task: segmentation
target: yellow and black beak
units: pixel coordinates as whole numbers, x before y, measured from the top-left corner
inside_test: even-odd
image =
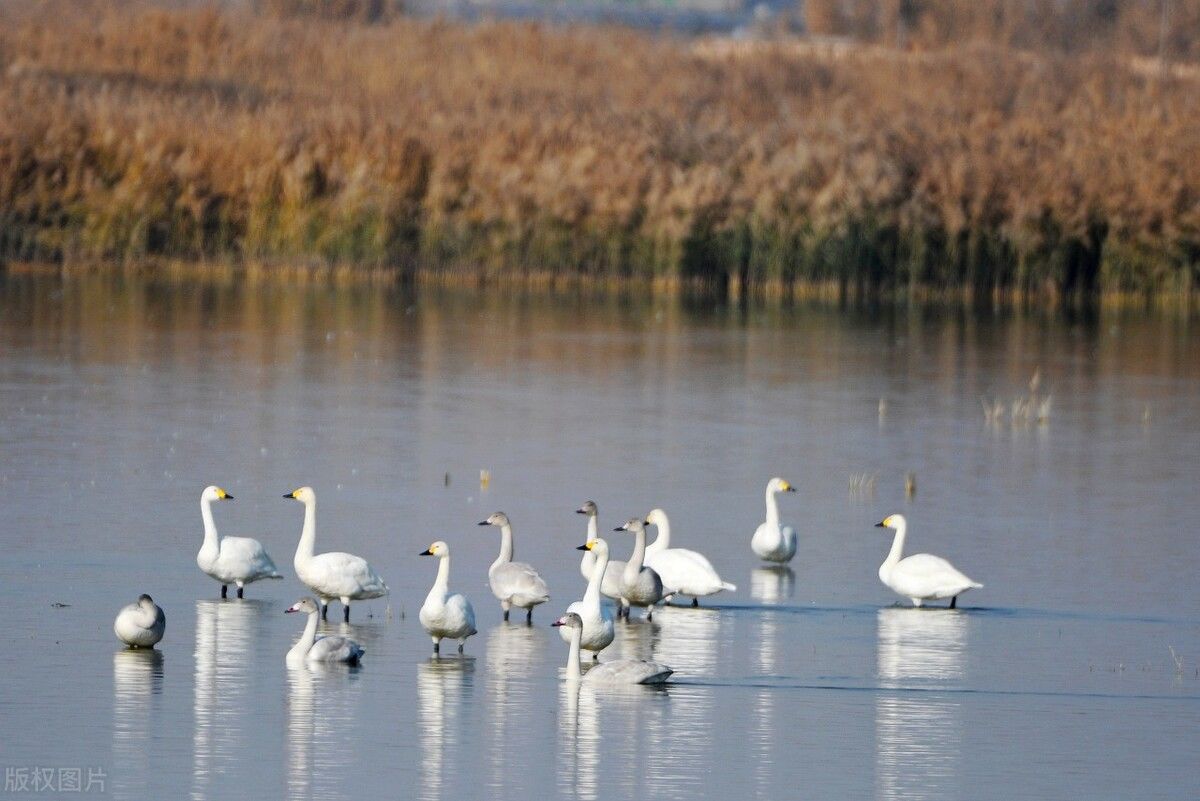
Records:
[[[587,551],[591,550],[590,545],[586,543],[576,547],[576,550]]]
[[[418,555],[433,555],[433,551],[432,550],[427,548],[426,550],[419,553]]]
[[[294,490],[292,492],[284,494],[282,497],[286,499],[295,499],[296,495]]]
[[[233,496],[221,488],[219,491],[220,495],[219,496],[221,500],[233,500],[235,496]]]
[[[875,527],[884,528],[888,528],[886,521],[886,520],[875,524]]]

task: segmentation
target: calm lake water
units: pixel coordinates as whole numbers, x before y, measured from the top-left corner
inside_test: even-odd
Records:
[[[533,297],[297,284],[172,283],[125,276],[0,276],[0,584],[6,595],[0,662],[0,756],[9,796],[29,795],[16,784],[37,769],[92,771],[112,798],[727,799],[1195,798],[1200,795],[1200,536],[1200,328],[1184,319],[930,310],[724,307],[583,295]],[[569,694],[559,679],[567,649],[548,623],[584,590],[577,564],[585,520],[573,511],[587,498],[598,501],[604,530],[658,505],[670,512],[676,544],[703,550],[738,591],[621,626],[607,656],[652,657],[677,669],[667,690]],[[290,567],[304,510],[279,496],[307,483],[319,494],[317,548],[366,556],[392,586],[391,598],[357,604],[348,631],[368,652],[361,669],[287,670],[282,659],[303,623],[281,612],[303,592]],[[903,609],[875,575],[891,540],[872,525],[891,511],[910,517],[910,550],[943,554],[986,587],[963,596],[958,611]],[[237,496],[215,510],[222,534],[260,537],[288,578],[249,586],[246,600],[219,601],[219,586],[197,570],[200,490],[213,482]],[[416,615],[437,566],[416,555],[437,538],[453,547],[451,585],[473,599],[480,629],[465,651],[434,660]],[[554,600],[536,610],[534,627],[504,623],[485,583],[499,534],[475,523],[497,509],[513,518],[517,553],[545,575]],[[772,474],[799,487],[780,504],[801,535],[791,567],[764,568],[748,549]],[[110,628],[118,607],[148,591],[168,614],[167,634],[156,653],[124,652]],[[1036,370],[1053,404],[1047,424],[986,424],[980,398],[1018,398]],[[621,559],[631,546],[628,534],[607,534]],[[918,491],[906,499],[905,473],[913,473]]]

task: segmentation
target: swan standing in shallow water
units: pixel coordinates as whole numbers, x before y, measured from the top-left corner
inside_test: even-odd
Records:
[[[377,598],[388,594],[388,587],[366,560],[351,554],[340,552],[330,552],[314,555],[315,539],[315,491],[309,487],[302,487],[282,497],[301,501],[306,506],[302,533],[294,558],[294,567],[299,580],[320,598],[323,620],[327,617],[328,604],[334,599],[340,600],[344,608],[344,622],[350,621],[350,601]]]
[[[598,653],[612,643],[615,637],[614,620],[611,611],[602,605],[600,588],[602,580],[609,563],[609,551],[607,543],[602,539],[592,538],[585,544],[577,548],[595,556],[592,572],[583,599],[572,603],[567,610],[568,614],[577,614],[581,619],[582,624],[581,647],[593,652],[593,659],[598,659]],[[559,632],[565,641],[569,642],[572,635],[569,628],[560,627]]]
[[[162,609],[153,602],[151,596],[142,593],[137,602],[121,608],[114,622],[114,631],[118,639],[132,648],[151,648],[163,638],[165,630],[165,615]]]
[[[661,578],[655,570],[644,565],[645,549],[645,521],[640,518],[633,518],[613,531],[627,531],[633,533],[635,537],[634,549],[621,574],[621,596],[628,604],[624,613],[628,619],[630,606],[641,606],[647,609],[646,620],[652,620],[653,606],[666,595],[671,594],[671,590],[664,588]]]
[[[287,609],[285,613],[305,612],[308,616],[303,634],[286,655],[286,662],[290,667],[306,662],[358,664],[365,651],[358,643],[353,640],[339,636],[316,637],[319,609],[316,601],[309,597],[304,597]]]
[[[770,480],[767,486],[765,495],[766,507],[766,521],[756,529],[751,542],[753,552],[764,560],[779,563],[786,563],[792,559],[796,551],[797,542],[795,531],[792,526],[780,524],[778,504],[776,497],[777,492],[795,492],[795,488],[784,479],[776,477]]]
[[[466,639],[476,633],[474,612],[471,604],[462,594],[450,593],[448,587],[450,564],[450,550],[445,542],[437,541],[419,555],[431,555],[439,558],[440,562],[436,579],[419,613],[419,620],[433,641],[433,652],[439,654],[441,638],[459,639],[458,651],[462,654]]]
[[[893,513],[875,527],[895,529],[893,544],[886,559],[879,568],[879,577],[883,583],[898,594],[911,600],[914,606],[919,607],[926,601],[951,598],[949,608],[956,608],[957,595],[970,589],[983,588],[982,584],[973,581],[943,558],[923,553],[901,558],[906,536],[906,519],[901,515]]]
[[[618,618],[627,612],[629,604],[621,595],[621,576],[625,567],[625,561],[609,559],[608,568],[603,576],[600,589],[601,594],[617,602],[618,606]],[[575,513],[587,515],[587,541],[598,539],[598,507],[594,501],[588,500]],[[580,572],[585,580],[590,581],[597,556],[593,551],[584,552],[580,565]]]
[[[723,590],[736,591],[736,586],[722,580],[708,559],[696,551],[680,548],[670,548],[671,533],[669,520],[663,509],[654,509],[647,515],[646,524],[657,526],[659,535],[645,550],[645,563],[659,574],[664,585],[675,590],[675,594],[692,597],[692,607],[698,606],[698,597],[708,596]]]
[[[659,663],[641,660],[617,660],[593,666],[581,679],[585,685],[615,685],[662,684],[674,672],[672,668]],[[567,682],[577,682],[581,680],[580,657],[581,638],[583,630],[583,622],[579,615],[569,611],[553,623],[552,626],[565,628],[569,636],[570,649],[567,665]]]
[[[498,557],[489,569],[489,583],[493,593],[501,603],[504,621],[508,621],[511,607],[525,608],[527,612],[527,625],[532,623],[532,611],[535,606],[549,600],[547,585],[534,568],[526,563],[512,561],[514,548],[511,524],[505,513],[498,511],[477,525],[484,526],[498,526],[501,530],[501,544]]]
[[[196,559],[197,564],[204,573],[221,583],[221,598],[227,598],[228,584],[237,584],[237,598],[242,598],[244,585],[262,579],[282,579],[274,563],[257,539],[238,537],[220,537],[215,525],[211,506],[213,501],[233,500],[233,496],[218,486],[209,486],[202,492],[201,507],[204,530],[204,541]]]

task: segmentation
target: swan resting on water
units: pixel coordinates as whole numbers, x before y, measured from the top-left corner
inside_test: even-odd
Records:
[[[572,603],[567,610],[568,614],[573,613],[579,615],[582,624],[581,647],[592,652],[592,659],[598,659],[598,653],[612,643],[615,637],[614,620],[612,612],[601,604],[601,584],[609,563],[609,551],[607,543],[602,539],[594,538],[577,548],[595,556],[592,572],[583,599]],[[559,632],[563,639],[569,643],[572,633],[568,627],[560,627]]]
[[[120,610],[114,622],[114,632],[119,640],[132,648],[151,648],[163,638],[165,630],[165,615],[162,609],[152,601],[151,596],[142,593],[137,602],[127,605]]]
[[[768,483],[765,494],[766,508],[766,520],[756,530],[752,538],[751,545],[753,552],[764,560],[779,563],[785,563],[791,560],[795,554],[797,546],[796,532],[792,526],[780,524],[778,504],[776,496],[778,492],[795,492],[795,488],[787,481],[775,476]]]
[[[664,585],[673,588],[676,594],[692,597],[692,606],[698,606],[698,597],[708,596],[724,590],[735,591],[737,586],[722,580],[709,560],[697,551],[670,547],[671,533],[669,520],[664,510],[656,508],[647,515],[646,524],[657,526],[658,535],[655,541],[645,548],[645,563],[659,574]]]
[[[889,554],[879,569],[879,577],[884,584],[901,596],[909,598],[915,607],[920,607],[926,601],[951,598],[949,608],[956,608],[957,595],[971,589],[982,588],[982,584],[973,581],[942,557],[921,553],[902,558],[906,534],[906,520],[901,514],[893,514],[876,524],[876,527],[894,529],[896,533]]]
[[[438,557],[440,561],[436,579],[419,613],[419,620],[433,641],[433,653],[439,654],[441,639],[446,638],[459,640],[458,652],[462,654],[466,639],[477,633],[473,607],[463,594],[449,592],[448,585],[450,562],[449,546],[444,541],[436,541],[418,555]]]
[[[198,567],[206,574],[221,583],[221,598],[227,598],[228,584],[237,584],[237,598],[242,598],[244,585],[263,579],[283,579],[261,543],[256,539],[240,537],[220,537],[216,528],[211,507],[213,502],[233,500],[233,496],[218,486],[208,486],[201,494],[201,508],[204,527],[204,541],[196,559]]]
[[[344,622],[350,621],[350,601],[370,599],[388,595],[389,588],[366,560],[358,556],[341,552],[330,552],[314,555],[315,543],[315,491],[310,487],[302,487],[282,497],[298,500],[305,504],[305,514],[302,533],[294,558],[294,567],[299,580],[316,594],[321,602],[323,619],[327,617],[328,604],[334,599],[340,600],[344,609]]]
[[[318,622],[319,608],[315,600],[310,597],[304,597],[287,609],[285,613],[305,612],[308,616],[303,634],[286,655],[286,661],[290,666],[306,662],[358,664],[366,651],[354,640],[338,636],[316,637]]]
[[[533,607],[550,599],[546,583],[532,566],[526,563],[512,561],[514,549],[511,523],[504,512],[496,512],[477,525],[484,526],[496,526],[501,528],[501,544],[498,557],[489,569],[489,583],[493,593],[501,603],[504,621],[508,621],[511,607],[525,608],[527,614],[527,624],[531,624]]]
[[[623,659],[594,665],[581,679],[585,685],[611,685],[662,684],[674,672],[672,668],[662,664],[644,660],[627,660]],[[569,635],[570,649],[566,668],[568,681],[579,681],[581,677],[580,663],[579,659],[583,622],[579,615],[569,611],[553,623],[552,626],[565,628]]]

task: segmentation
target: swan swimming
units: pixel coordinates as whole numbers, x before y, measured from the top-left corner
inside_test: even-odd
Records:
[[[458,651],[462,654],[466,639],[477,633],[472,605],[462,594],[449,592],[448,585],[450,562],[449,546],[444,541],[436,541],[418,555],[431,555],[440,558],[440,563],[435,581],[419,613],[419,620],[433,641],[433,652],[439,654],[441,638],[459,639]]]
[[[673,588],[676,594],[692,597],[692,607],[699,606],[698,597],[708,596],[724,590],[735,591],[737,586],[722,580],[708,559],[696,551],[670,547],[671,530],[669,520],[664,510],[656,508],[647,515],[646,524],[657,526],[659,535],[645,550],[645,563],[658,572],[664,585]]]
[[[625,561],[610,559],[608,568],[602,578],[600,593],[618,603],[618,618],[628,611],[628,601],[621,596],[621,576],[625,567]],[[587,541],[598,539],[598,506],[594,501],[588,500],[575,513],[587,515]],[[585,580],[590,581],[597,555],[594,551],[586,551],[581,559],[580,572]]]
[[[389,588],[365,559],[348,553],[330,552],[314,555],[315,537],[315,491],[306,486],[284,495],[284,498],[299,500],[306,506],[302,533],[294,558],[294,567],[299,580],[320,598],[323,620],[327,617],[328,604],[334,599],[340,600],[344,608],[344,622],[350,621],[350,601],[370,599],[388,595]]]
[[[795,488],[787,481],[781,478],[775,477],[768,482],[765,495],[766,507],[766,521],[756,529],[751,542],[751,546],[754,553],[766,561],[785,563],[792,559],[796,551],[797,542],[795,531],[792,526],[780,524],[777,497],[777,492],[795,492]]]
[[[634,549],[621,574],[621,593],[623,598],[630,605],[625,609],[624,616],[628,619],[630,606],[645,606],[647,610],[646,620],[652,620],[653,606],[665,596],[671,594],[671,590],[664,589],[662,579],[655,570],[644,565],[645,547],[645,521],[640,518],[633,518],[613,531],[627,531],[635,535]]]
[[[876,527],[894,529],[896,533],[888,556],[879,568],[879,577],[884,584],[901,596],[909,598],[915,607],[921,607],[924,601],[951,598],[949,608],[956,608],[957,595],[971,589],[982,588],[982,584],[973,581],[941,557],[923,553],[901,558],[906,536],[906,520],[901,514],[893,514],[876,524]]]
[[[674,672],[672,668],[659,663],[642,660],[627,660],[623,659],[594,665],[582,678],[583,685],[617,685],[662,684]],[[570,646],[567,667],[567,681],[579,682],[581,678],[580,657],[581,638],[584,624],[579,615],[569,611],[550,625],[567,630]]]
[[[294,666],[304,662],[337,663],[358,664],[366,651],[354,640],[338,636],[317,637],[319,607],[314,599],[305,596],[287,609],[285,613],[305,612],[308,616],[304,631],[300,638],[288,652],[285,660],[288,665]]]
[[[208,486],[201,494],[201,508],[204,527],[204,541],[196,557],[197,564],[204,573],[221,583],[221,598],[227,598],[228,584],[237,584],[237,598],[242,598],[244,585],[262,579],[282,579],[274,563],[260,542],[256,539],[240,537],[220,537],[214,522],[211,502],[233,500],[233,496],[218,486]]]
[[[527,612],[527,624],[531,624],[533,607],[549,600],[548,588],[545,582],[533,567],[526,563],[513,561],[513,539],[510,521],[504,512],[496,512],[477,525],[484,526],[498,526],[501,530],[501,543],[498,557],[488,570],[489,583],[493,593],[501,603],[504,621],[508,621],[511,607],[525,608]]]
[[[142,594],[136,602],[125,606],[119,612],[114,623],[114,632],[119,640],[132,648],[151,648],[163,638],[165,630],[165,615],[163,611],[148,594]]]
[[[612,612],[601,604],[601,582],[609,563],[609,551],[607,543],[602,539],[594,538],[577,548],[595,555],[592,571],[583,599],[572,603],[566,612],[576,614],[581,618],[582,627],[581,647],[593,652],[593,659],[598,659],[599,652],[612,643],[615,637],[614,620]],[[559,627],[559,633],[565,641],[570,642],[571,630],[565,627]]]

